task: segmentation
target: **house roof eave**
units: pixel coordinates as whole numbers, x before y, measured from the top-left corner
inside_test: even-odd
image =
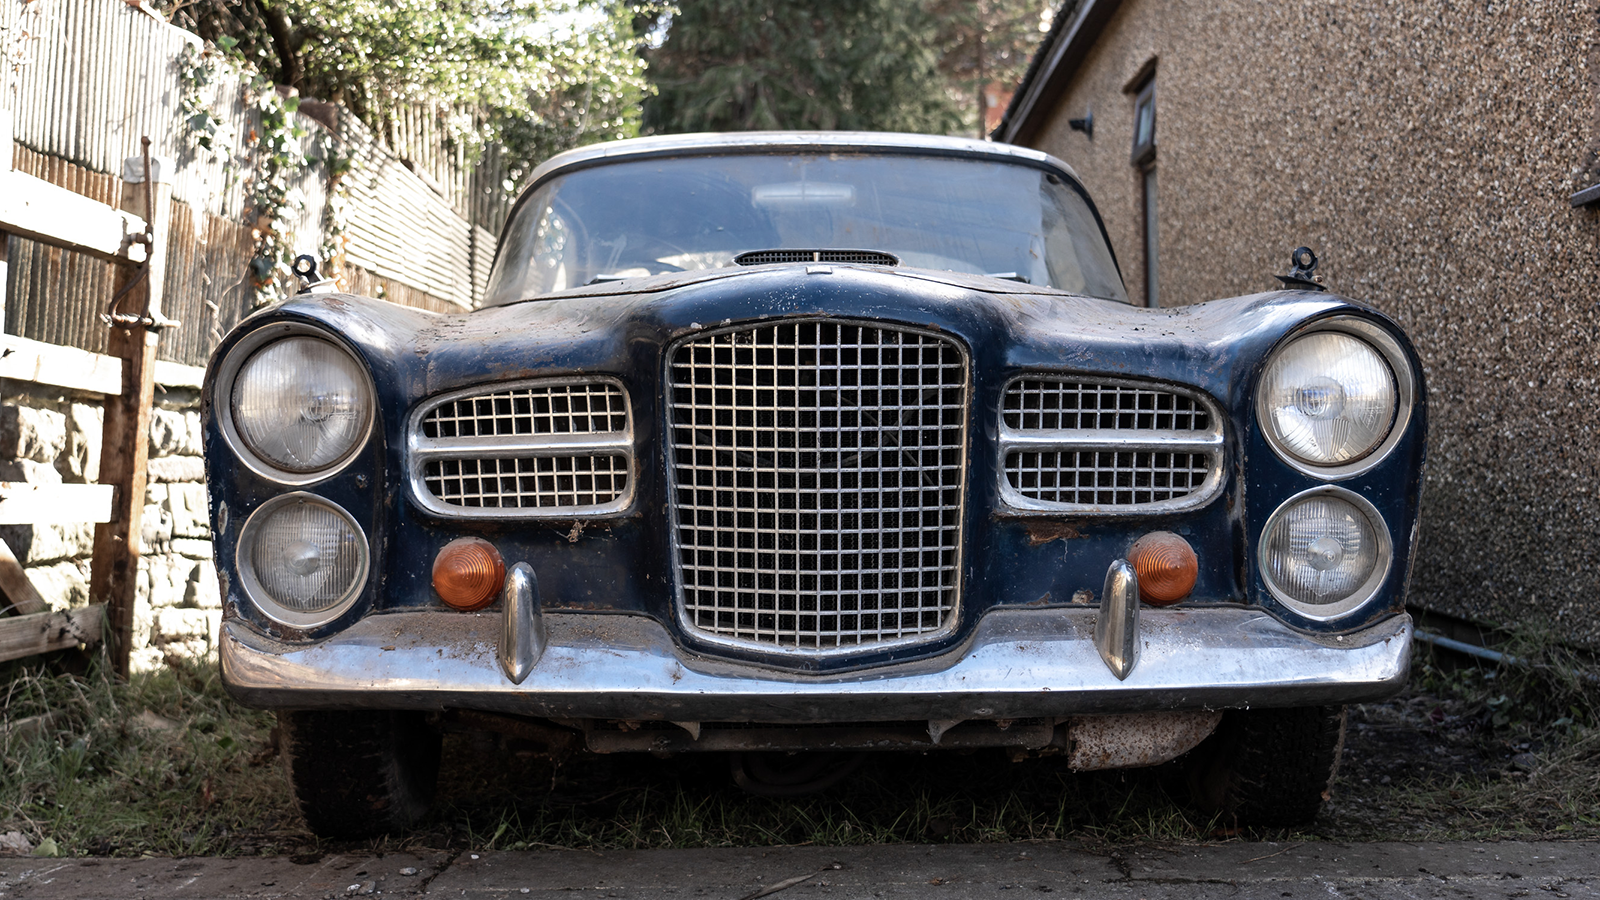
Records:
[[[1057,14],[1051,30],[1039,47],[998,126],[990,136],[996,141],[1017,144],[1033,138],[1090,49],[1098,38],[1111,16],[1121,6],[1121,0],[1066,0]]]

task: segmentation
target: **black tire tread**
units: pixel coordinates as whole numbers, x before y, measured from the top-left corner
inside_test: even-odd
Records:
[[[416,711],[296,711],[279,713],[284,755],[294,798],[311,830],[321,838],[358,839],[410,828],[426,813],[432,802],[440,763],[441,738]]]
[[[1316,817],[1335,777],[1345,738],[1346,708],[1335,707],[1229,710],[1191,771],[1191,792],[1198,806],[1241,826],[1286,827],[1308,824]]]

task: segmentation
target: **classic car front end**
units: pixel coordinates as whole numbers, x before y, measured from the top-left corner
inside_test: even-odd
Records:
[[[246,703],[285,710],[296,792],[313,828],[334,835],[404,826],[427,805],[442,727],[539,728],[596,752],[802,752],[996,747],[1061,757],[1076,770],[1152,764],[1189,754],[1199,800],[1255,822],[1296,821],[1314,814],[1337,757],[1343,705],[1392,693],[1406,678],[1412,630],[1403,602],[1415,539],[1426,408],[1420,366],[1403,333],[1379,312],[1311,286],[1168,310],[1129,307],[1096,211],[1069,168],[1041,153],[956,139],[842,134],[656,138],[570,152],[543,166],[505,229],[485,309],[443,316],[343,294],[306,294],[245,321],[217,350],[205,392],[213,527],[227,610],[219,652],[226,686]]]

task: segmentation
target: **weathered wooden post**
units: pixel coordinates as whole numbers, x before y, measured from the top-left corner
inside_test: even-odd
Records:
[[[99,482],[116,486],[111,521],[96,526],[90,588],[92,597],[107,604],[113,666],[120,677],[129,675],[143,512],[146,493],[149,433],[153,399],[156,352],[162,328],[167,324],[160,311],[170,217],[170,161],[150,157],[148,137],[142,139],[143,154],[125,160],[123,209],[140,213],[145,219],[146,264],[138,268],[120,267],[117,273],[106,353],[123,360],[121,394],[106,401]]]
[[[9,110],[0,110],[0,176],[7,174],[12,170],[14,162],[12,119],[13,113]],[[4,319],[8,285],[8,233],[0,226],[0,333],[4,333]]]

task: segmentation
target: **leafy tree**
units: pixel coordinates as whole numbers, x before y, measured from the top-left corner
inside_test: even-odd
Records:
[[[645,127],[658,132],[783,128],[884,130],[984,134],[985,88],[1014,85],[1024,72],[1056,0],[725,0],[679,0],[675,14],[647,24],[667,32],[663,44],[645,53],[659,94],[645,102]]]
[[[938,44],[941,48],[939,68],[946,75],[948,86],[962,98],[964,130],[982,137],[989,131],[985,123],[990,107],[988,95],[990,87],[1001,86],[1008,92],[1019,83],[1044,32],[1049,26],[1056,0],[933,0],[930,12],[939,25]]]
[[[662,46],[645,53],[658,94],[645,102],[645,125],[656,132],[720,131],[762,129],[857,129],[945,133],[960,125],[960,117],[939,68],[938,27],[929,14],[931,0],[678,0]]]
[[[648,89],[632,23],[653,10],[629,0],[156,0],[174,22],[241,54],[276,83],[297,89],[302,96],[341,103],[381,133],[385,118],[415,103],[432,108],[450,135],[474,148],[487,140],[505,145],[509,159],[527,161],[527,168],[550,154],[575,145],[637,134],[641,99]]]

